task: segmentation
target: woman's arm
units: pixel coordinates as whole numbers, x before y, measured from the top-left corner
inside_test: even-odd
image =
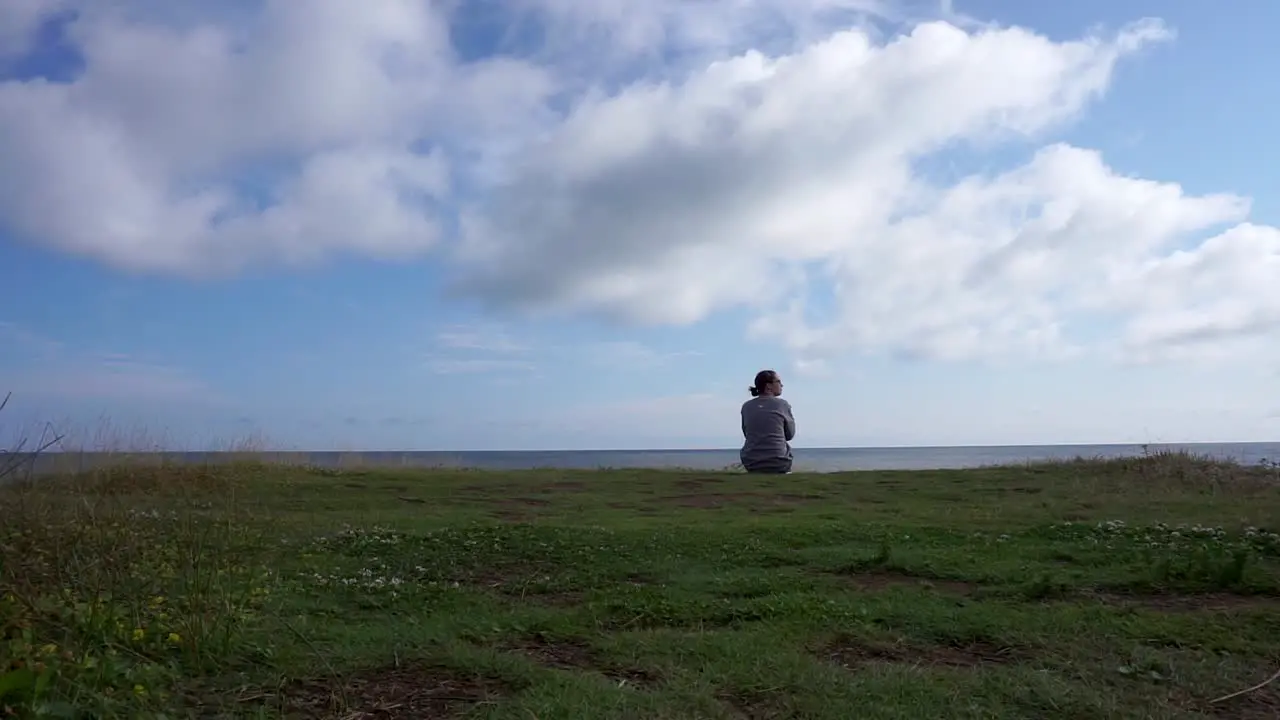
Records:
[[[786,441],[790,441],[796,436],[796,423],[794,419],[792,410],[790,405],[787,402],[784,406],[784,436]]]

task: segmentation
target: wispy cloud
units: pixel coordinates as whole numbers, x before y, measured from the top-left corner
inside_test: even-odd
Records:
[[[8,351],[0,354],[0,363],[13,390],[23,395],[62,400],[121,400],[140,401],[175,400],[217,402],[221,399],[208,385],[182,368],[138,358],[127,353],[86,351],[11,321],[0,321],[0,347]]]
[[[529,352],[529,346],[517,340],[503,328],[489,324],[455,325],[441,330],[434,337],[433,350],[426,355],[425,366],[433,373],[443,375],[504,375],[532,373],[536,371],[536,365],[525,357]]]
[[[568,408],[554,417],[555,428],[567,435],[590,436],[611,447],[649,447],[714,446],[733,441],[738,431],[738,399],[707,393],[693,393],[680,395],[634,398],[622,401],[586,404]]]
[[[203,382],[180,368],[115,357],[96,361],[71,361],[22,373],[20,383],[23,392],[62,399],[89,400],[216,400],[216,394]]]
[[[826,378],[832,376],[832,369],[830,363],[824,359],[812,359],[798,358],[793,363],[796,373],[801,376],[812,378]]]
[[[500,354],[521,354],[528,350],[527,346],[514,340],[506,331],[489,326],[454,326],[436,333],[436,346],[450,350],[482,352]]]
[[[10,355],[18,355],[30,358],[51,358],[61,354],[65,351],[65,345],[62,343],[15,322],[0,320],[0,350],[8,350]],[[6,353],[0,353],[0,358],[4,357]]]
[[[515,373],[532,373],[537,369],[532,363],[520,360],[497,358],[469,358],[429,357],[426,365],[433,373],[445,375],[470,374]]]
[[[678,360],[701,356],[701,352],[693,351],[661,352],[636,341],[609,341],[589,344],[582,352],[583,357],[594,364],[606,366],[643,369],[663,366]]]

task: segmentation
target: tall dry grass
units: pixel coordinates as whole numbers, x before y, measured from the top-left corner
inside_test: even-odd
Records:
[[[106,449],[110,461],[34,477],[29,473],[43,453],[57,446],[56,435],[27,444],[20,442],[3,456],[10,481],[0,486],[0,708],[10,707],[29,717],[138,717],[170,707],[194,690],[185,679],[224,672],[262,649],[252,633],[273,579],[263,562],[265,541],[241,500],[241,489],[253,466],[234,464],[209,466],[157,461],[139,453]]]

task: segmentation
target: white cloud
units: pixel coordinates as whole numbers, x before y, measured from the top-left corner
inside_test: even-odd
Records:
[[[96,353],[79,349],[13,322],[0,321],[0,347],[9,352],[0,355],[0,370],[9,386],[0,388],[0,397],[11,390],[16,398],[25,399],[30,397],[52,400],[90,401],[119,400],[142,403],[161,401],[178,401],[211,406],[225,401],[205,383],[182,368],[118,353]]]
[[[21,382],[21,392],[37,396],[81,401],[120,400],[140,402],[161,401],[200,401],[210,404],[219,401],[214,392],[203,382],[178,368],[131,359],[113,358],[92,362],[72,363],[59,367],[36,370],[23,376]]]
[[[958,138],[1035,132],[1073,115],[1105,88],[1112,68],[1120,56],[1167,34],[1159,25],[1145,22],[1111,39],[1059,44],[1015,29],[971,35],[946,24],[928,24],[882,48],[858,31],[843,32],[793,55],[774,59],[752,53],[717,64],[681,84],[636,85],[613,97],[582,101],[553,136],[527,150],[518,174],[471,223],[463,256],[474,265],[475,281],[483,291],[517,302],[596,309],[625,319],[652,322],[692,322],[724,307],[742,304],[769,305],[788,296],[801,277],[786,275],[787,266],[828,259],[868,245],[913,194],[911,162]]]
[[[572,0],[523,0],[506,4],[508,9],[525,16],[542,18],[549,33],[544,51],[562,62],[576,63],[624,62],[640,58],[669,67],[683,57],[694,61],[754,47],[758,43],[799,43],[838,24],[864,23],[872,18],[900,18],[910,3],[893,0],[654,0],[645,3],[628,0],[599,0],[595,3]],[[567,58],[563,49],[572,49]]]
[[[532,373],[536,369],[534,365],[526,361],[507,359],[489,358],[430,357],[427,361],[427,367],[434,373],[444,375],[468,374],[519,373]]]
[[[1196,232],[1244,218],[1248,204],[1232,196],[1187,197],[1177,186],[1119,176],[1104,165],[1096,153],[1056,144],[1042,150],[1026,165],[994,178],[970,178],[928,199],[924,208],[876,229],[874,239],[853,244],[832,255],[840,318],[824,328],[808,328],[798,314],[769,323],[770,331],[789,339],[797,349],[822,353],[845,348],[889,348],[909,355],[949,358],[1018,353],[1053,355],[1074,349],[1062,334],[1063,326],[1074,314],[1114,315],[1123,296],[1162,294],[1172,302],[1186,302],[1178,279],[1133,281],[1132,273]]]
[[[251,262],[304,262],[344,251],[392,259],[422,252],[436,243],[441,229],[436,207],[450,197],[451,178],[443,156],[452,127],[501,128],[509,115],[542,98],[548,88],[544,74],[528,66],[499,59],[463,65],[455,60],[446,22],[431,4],[414,0],[385,0],[371,5],[329,0],[302,3],[271,0],[245,25],[186,17],[183,23],[142,20],[129,3],[84,3],[69,32],[84,54],[86,71],[71,84],[9,81],[0,84],[0,221],[21,235],[132,270],[201,274],[234,271]]]
[[[587,344],[584,348],[573,348],[573,354],[584,358],[590,362],[602,366],[632,370],[637,369],[651,369],[664,366],[684,358],[700,356],[700,352],[692,351],[663,352],[637,341],[607,341]]]
[[[483,325],[460,325],[452,326],[437,333],[435,339],[438,346],[450,350],[472,351],[499,354],[520,354],[527,351],[527,346],[516,340],[506,331],[496,327]]]
[[[45,0],[35,3],[0,2],[0,60],[20,54],[47,12],[77,7],[69,37],[83,52],[86,71],[72,83],[0,81],[0,225],[29,240],[127,269],[185,275],[228,273],[253,264],[310,262],[345,254],[401,260],[447,244],[458,288],[498,306],[593,313],[624,322],[684,324],[736,307],[755,313],[752,334],[793,350],[800,370],[820,372],[842,353],[868,351],[950,359],[1098,351],[1078,330],[1087,323],[1118,328],[1104,350],[1134,361],[1236,352],[1280,322],[1280,307],[1269,289],[1280,254],[1277,229],[1247,225],[1248,202],[1232,195],[1188,196],[1175,184],[1124,176],[1089,149],[1049,143],[1017,167],[940,186],[920,163],[961,143],[981,150],[1009,140],[1042,144],[1108,90],[1117,65],[1173,33],[1156,20],[1140,21],[1112,34],[1059,42],[1023,29],[977,25],[952,15],[948,2],[868,0],[758,0],[432,3],[425,0],[258,2],[221,5]],[[505,12],[512,38],[531,36],[518,22],[537,22],[545,45],[499,44],[510,54],[477,60],[455,44],[460,13]],[[448,351],[490,351],[492,358],[442,356],[431,361],[438,372],[480,372],[528,365],[459,330],[439,338]],[[869,18],[907,21],[929,12],[955,21],[917,23],[908,34],[887,38]],[[820,313],[809,299],[816,287],[831,300]],[[462,207],[456,246],[453,212]]]
[[[430,372],[440,375],[488,375],[503,379],[536,375],[538,367],[526,358],[529,348],[514,338],[500,326],[489,324],[460,324],[449,326],[437,332],[434,337],[434,349],[426,354],[426,366]]]
[[[1274,348],[1263,347],[1280,326],[1280,295],[1275,292],[1276,277],[1280,277],[1280,229],[1242,223],[1192,249],[1180,250],[1144,263],[1120,268],[1116,276],[1117,300],[1131,314],[1123,346],[1130,359],[1142,361],[1171,357],[1182,359],[1223,359],[1233,356],[1248,356],[1269,350],[1274,360]]]

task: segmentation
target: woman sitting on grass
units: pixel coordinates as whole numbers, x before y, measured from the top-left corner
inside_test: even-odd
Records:
[[[790,404],[780,397],[784,385],[775,370],[763,370],[756,375],[754,384],[749,390],[753,397],[741,406],[741,423],[745,441],[740,453],[741,462],[748,473],[791,473],[793,458],[789,442],[795,437],[796,427]]]

